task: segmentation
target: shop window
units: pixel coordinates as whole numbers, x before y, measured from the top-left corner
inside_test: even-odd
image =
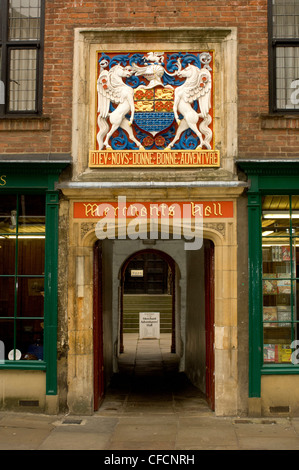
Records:
[[[45,197],[40,195],[5,195],[0,198],[0,340],[4,343],[5,355],[5,360],[9,361],[20,360],[43,360],[44,326],[44,290],[45,268]]]
[[[297,348],[299,312],[298,298],[299,288],[299,196],[265,196],[262,201],[262,279],[263,289],[263,339],[264,363],[294,364],[292,352]]]
[[[269,0],[269,61],[271,111],[284,111],[299,112],[299,4],[298,0]]]
[[[0,98],[0,115],[11,114],[34,114],[41,112],[42,74],[42,39],[43,27],[42,25],[44,0],[2,0],[1,5],[0,28],[0,73],[1,93],[5,96]]]

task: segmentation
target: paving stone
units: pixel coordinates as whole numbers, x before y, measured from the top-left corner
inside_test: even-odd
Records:
[[[130,344],[124,347],[131,352],[121,356],[119,373],[114,376],[98,411],[91,416],[78,416],[62,415],[57,417],[27,413],[18,413],[0,412],[0,450],[101,450],[107,452],[115,450],[124,451],[147,450],[162,451],[231,450],[299,450],[299,419],[278,418],[216,417],[207,404],[202,393],[190,383],[184,374],[178,372],[176,355],[162,354],[161,341],[146,341],[146,346],[132,334]],[[146,351],[141,360],[138,358]]]

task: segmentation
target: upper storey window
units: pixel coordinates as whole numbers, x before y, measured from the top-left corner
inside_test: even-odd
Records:
[[[2,14],[0,20],[0,68],[1,88],[4,95],[0,101],[0,112],[2,116],[8,114],[36,114],[41,112],[42,72],[43,14],[44,0],[2,0]]]
[[[298,0],[269,0],[269,34],[270,82],[270,103],[271,111],[278,112],[299,112],[299,4]]]

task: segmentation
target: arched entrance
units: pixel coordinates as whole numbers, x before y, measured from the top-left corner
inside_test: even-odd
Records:
[[[195,251],[185,251],[179,241],[158,241],[155,249],[142,248],[142,242],[124,240],[111,242],[98,242],[94,245],[93,262],[93,296],[94,380],[94,410],[98,410],[110,380],[118,374],[117,365],[125,353],[124,340],[124,296],[144,296],[160,298],[164,295],[171,298],[171,329],[168,342],[170,356],[176,356],[177,371],[184,374],[204,395],[211,409],[215,408],[214,337],[215,280],[214,243],[205,239],[203,249]],[[135,314],[138,318],[141,309],[136,302]],[[132,278],[131,271],[135,271],[136,277]],[[160,312],[162,308],[156,307],[155,311]]]
[[[139,332],[139,323],[138,310],[153,309],[159,311],[161,326],[161,331],[167,332],[171,332],[171,352],[176,352],[175,327],[175,262],[170,256],[160,250],[144,249],[133,254],[125,261],[121,269],[120,330],[120,353],[124,352],[125,314],[131,322],[126,330]],[[134,304],[134,308],[130,303]]]

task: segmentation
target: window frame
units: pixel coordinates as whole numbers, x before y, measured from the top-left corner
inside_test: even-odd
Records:
[[[40,188],[34,188],[32,182],[23,187],[17,182],[24,178],[24,167],[22,164],[19,169],[23,171],[20,175],[18,170],[12,179],[12,185],[6,189],[1,189],[0,196],[10,194],[45,195],[45,260],[44,283],[45,288],[44,301],[44,311],[43,316],[44,326],[43,349],[43,360],[9,360],[5,358],[4,362],[0,364],[0,370],[38,370],[46,372],[46,395],[57,395],[57,329],[58,319],[57,315],[58,305],[58,241],[58,219],[59,197],[57,190],[49,188],[41,188],[49,183],[47,173],[44,176],[48,183],[38,180],[37,184]],[[37,169],[32,167],[31,171],[34,173]],[[43,168],[39,168],[39,172],[43,172]],[[3,170],[9,175],[10,171]],[[30,173],[30,168],[26,169]],[[58,169],[61,165],[57,165]]]
[[[296,115],[299,113],[299,109],[285,108],[277,108],[277,99],[276,76],[276,49],[279,47],[299,47],[299,39],[293,38],[273,38],[273,7],[272,0],[268,0],[268,69],[269,91],[269,107],[270,113],[281,114],[289,114]]]
[[[0,48],[2,49],[1,60],[1,65],[0,69],[1,73],[0,80],[4,83],[5,91],[5,103],[0,105],[0,118],[10,118],[16,116],[30,117],[35,116],[40,116],[42,113],[43,87],[43,65],[44,43],[45,10],[45,0],[41,0],[40,31],[40,38],[37,40],[9,40],[8,36],[9,10],[9,0],[2,0],[3,4],[2,9],[2,20],[0,17]],[[37,59],[36,76],[35,105],[35,109],[31,111],[13,110],[9,110],[9,66],[10,63],[9,58],[10,51],[14,49],[23,50],[33,49],[37,51]]]
[[[261,398],[261,380],[263,375],[299,375],[299,364],[287,363],[263,363],[263,314],[262,269],[262,197],[268,195],[290,195],[299,196],[299,160],[285,161],[262,161],[239,159],[236,164],[246,175],[250,183],[248,187],[248,281],[248,332],[249,366],[248,375],[249,379],[248,390],[248,398]]]
[[[26,194],[45,194],[46,198],[46,210],[45,229],[46,235],[45,244],[45,280],[44,315],[44,356],[43,361],[23,360],[5,360],[4,363],[0,363],[0,370],[6,369],[15,370],[38,370],[46,372],[46,395],[57,395],[57,336],[58,314],[58,249],[59,191],[54,187],[61,172],[70,162],[63,160],[60,162],[22,163],[0,162],[0,175],[5,175],[5,184],[1,186],[0,196],[2,195],[19,193]]]
[[[258,360],[255,364],[255,368],[259,366],[261,375],[286,374],[299,374],[299,365],[291,363],[265,363],[263,360],[263,329],[264,325],[263,316],[263,269],[262,246],[262,199],[266,196],[299,196],[299,189],[273,189],[274,185],[272,189],[260,188],[258,194],[251,195],[249,190],[249,208],[252,204],[252,198],[254,201],[254,210],[258,209],[255,214],[258,218],[255,224],[255,232],[259,236],[253,236],[253,226],[249,227],[249,247],[251,244],[251,253],[255,251],[255,265],[252,270],[252,281],[249,286],[252,291],[252,295],[256,297],[255,304],[255,308],[258,312],[258,317],[255,323],[252,339],[254,345],[252,349],[255,349],[259,356]],[[258,292],[258,296],[255,296],[254,292]],[[299,323],[292,320],[292,324]],[[249,258],[253,257],[249,253]],[[258,335],[255,333],[259,331]],[[255,284],[256,288],[253,287]]]
[[[43,274],[21,274],[16,271],[16,266],[13,274],[2,274],[0,278],[9,278],[14,280],[14,295],[15,299],[14,312],[13,316],[1,316],[0,318],[4,320],[9,320],[13,321],[14,341],[14,348],[13,346],[14,356],[17,349],[16,340],[17,323],[21,323],[22,320],[39,320],[45,323],[45,302],[44,300],[43,315],[35,317],[18,316],[17,311],[16,284],[22,279],[38,278],[43,280],[44,286],[46,281],[45,270]],[[16,367],[21,368],[31,369],[31,368],[44,370],[46,367],[46,360],[44,356],[42,360],[34,359],[36,360],[29,360],[23,359],[17,360],[15,357],[11,360],[7,359],[7,355],[8,351],[5,350],[5,355],[4,364],[5,368],[12,368]],[[17,190],[12,192],[10,191],[3,193],[6,196],[11,195],[16,196],[17,204],[17,219],[20,211],[20,195],[29,196],[33,196],[37,197],[40,196],[44,197],[45,221],[45,225],[44,232],[40,233],[31,233],[28,235],[38,235],[42,234],[45,238],[45,248],[46,246],[46,196],[44,191]],[[23,233],[16,228],[14,236],[16,237],[15,250],[15,264],[17,260],[19,244]],[[43,343],[45,342],[46,330],[44,330],[43,337]],[[46,247],[45,249],[44,261],[46,264]],[[32,367],[28,366],[27,362],[31,362]],[[45,298],[47,302],[47,297],[45,293]],[[5,339],[0,337],[2,341]],[[0,198],[2,195],[0,192]],[[5,347],[5,340],[4,345]]]
[[[292,362],[266,362],[263,355],[265,344],[265,329],[268,323],[272,323],[272,321],[265,321],[263,316],[264,312],[264,296],[267,295],[263,290],[263,284],[265,280],[270,278],[264,270],[263,245],[263,241],[265,242],[269,239],[277,240],[288,239],[288,245],[290,248],[290,275],[281,276],[289,281],[290,285],[290,304],[291,320],[289,321],[283,320],[275,321],[277,327],[280,328],[286,326],[282,324],[288,323],[291,331],[291,337],[294,333],[295,327],[298,328],[299,324],[299,319],[297,319],[297,313],[294,304],[294,299],[296,299],[296,287],[295,287],[299,281],[299,277],[297,273],[296,253],[297,255],[295,240],[296,242],[296,236],[292,234],[292,197],[299,197],[299,193],[295,191],[275,191],[262,191],[260,196],[260,224],[261,236],[260,238],[262,255],[260,264],[262,289],[261,296],[261,325],[263,341],[262,340],[261,351],[262,355],[261,360],[261,369],[264,374],[273,367],[274,367],[278,374],[281,367],[283,371],[287,367],[290,372],[297,365]],[[262,236],[263,229],[262,224],[263,202],[263,198],[268,196],[284,196],[288,198],[289,207],[288,212],[290,216],[289,221],[289,235],[276,235],[270,234],[266,236]],[[293,341],[298,342],[298,339],[294,337],[291,341],[290,346]]]

